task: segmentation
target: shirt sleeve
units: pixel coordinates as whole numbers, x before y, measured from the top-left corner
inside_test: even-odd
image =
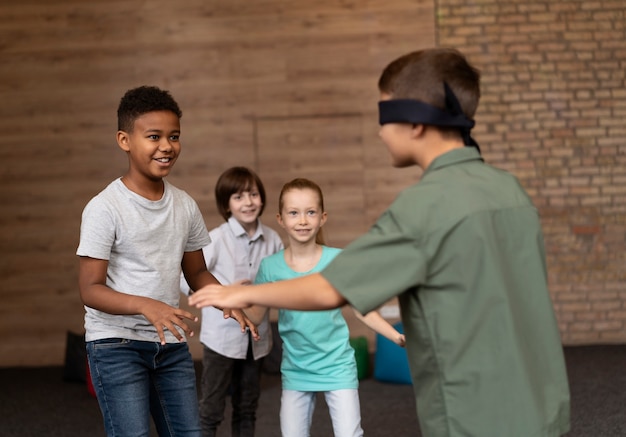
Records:
[[[381,217],[370,231],[346,247],[322,272],[325,279],[356,308],[363,314],[375,309],[394,297],[418,286],[425,281],[427,270],[427,257],[423,248],[410,233],[401,226],[389,209]]]
[[[185,248],[185,252],[192,252],[200,249],[209,244],[211,240],[202,215],[197,203],[189,197],[191,204],[191,215],[189,237]]]
[[[83,211],[82,215],[80,231],[80,239],[76,254],[80,256],[84,256],[98,259],[109,260],[115,237],[115,221],[113,215],[104,205],[100,198],[94,197],[86,206]]]

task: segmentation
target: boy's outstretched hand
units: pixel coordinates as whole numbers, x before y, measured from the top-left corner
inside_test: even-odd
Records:
[[[241,325],[242,332],[246,332],[246,329],[249,329],[252,335],[252,338],[257,342],[260,338],[257,327],[246,315],[241,309],[230,309],[224,308],[223,310],[224,318],[232,318],[236,320]]]
[[[190,337],[194,335],[193,330],[183,321],[186,319],[197,322],[198,318],[189,312],[178,308],[175,308],[157,300],[146,298],[146,302],[142,304],[142,313],[151,324],[155,326],[162,345],[166,344],[164,329],[169,330],[179,341],[183,341],[184,337],[180,333],[174,326],[178,326]]]
[[[245,286],[239,285],[224,286],[216,284],[211,284],[203,287],[198,290],[189,297],[189,305],[201,308],[208,306],[213,306],[220,309],[227,308],[233,308],[242,309],[251,305],[243,300],[238,292],[239,288],[245,288]]]
[[[201,308],[208,306],[213,306],[224,311],[224,318],[234,318],[240,325],[244,333],[247,327],[255,340],[259,340],[258,328],[249,319],[241,309],[250,306],[250,305],[236,298],[239,294],[235,291],[240,287],[244,287],[250,281],[241,281],[233,285],[225,286],[214,284],[206,285],[198,290],[190,296],[188,301],[189,305]]]

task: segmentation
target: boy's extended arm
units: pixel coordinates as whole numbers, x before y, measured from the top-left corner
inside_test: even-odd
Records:
[[[206,306],[221,306],[229,308],[247,308],[253,305],[296,310],[320,310],[340,307],[347,303],[346,299],[318,272],[307,276],[281,281],[256,285],[237,285],[225,287],[215,285],[211,285],[201,288],[189,298],[189,304],[200,308]]]
[[[372,311],[363,316],[362,314],[352,306],[355,316],[371,329],[382,335],[399,346],[404,347],[405,345],[405,336],[399,332],[386,320],[376,311]]]
[[[181,265],[185,279],[192,290],[198,290],[208,285],[220,285],[219,281],[207,269],[204,257],[202,250],[184,253]],[[258,330],[255,323],[253,323],[241,309],[230,309],[235,307],[212,305],[223,311],[225,318],[230,317],[236,320],[240,325],[243,333],[249,327],[254,339],[259,340]]]
[[[189,336],[193,336],[193,332],[183,319],[197,321],[197,317],[187,311],[172,307],[160,301],[146,297],[132,295],[116,291],[106,285],[106,277],[108,264],[107,260],[84,257],[79,257],[79,290],[82,301],[87,306],[109,314],[122,315],[143,315],[156,329],[162,344],[165,344],[164,329],[168,329],[180,342],[184,338],[174,326],[182,328]]]
[[[181,266],[185,279],[192,291],[197,290],[208,284],[220,284],[218,280],[207,269],[204,256],[201,250],[190,252],[185,252],[182,259]]]
[[[258,325],[262,322],[265,315],[269,310],[269,308],[264,306],[254,305],[253,306],[247,307],[244,311],[246,315],[254,324]]]

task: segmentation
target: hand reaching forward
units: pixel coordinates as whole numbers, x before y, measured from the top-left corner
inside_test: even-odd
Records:
[[[240,324],[242,332],[246,332],[246,329],[249,329],[252,335],[252,338],[256,341],[260,340],[260,336],[258,332],[258,329],[255,324],[251,321],[241,309],[230,309],[224,308],[223,310],[224,318],[232,318],[236,320]]]
[[[229,308],[243,309],[251,305],[240,298],[239,290],[247,288],[244,286],[236,286],[238,285],[224,286],[215,284],[211,284],[201,288],[189,297],[189,304],[198,308],[202,308],[208,306],[213,306],[220,309]]]
[[[406,343],[406,339],[404,334],[402,334],[398,333],[398,334],[395,341],[394,342],[398,345],[402,347],[405,347]]]
[[[255,341],[259,339],[258,328],[249,319],[241,309],[249,305],[237,299],[238,293],[235,291],[244,286],[250,281],[241,281],[233,285],[225,287],[221,285],[213,284],[205,286],[198,290],[189,297],[189,305],[201,308],[208,306],[212,306],[223,310],[225,318],[232,318],[239,322],[243,333],[248,327]]]
[[[193,336],[194,334],[190,327],[183,321],[186,319],[197,322],[198,318],[189,312],[178,308],[173,307],[157,300],[146,298],[145,302],[142,306],[142,313],[151,324],[155,326],[162,345],[166,343],[164,330],[167,329],[180,341],[184,341],[184,338],[175,326],[180,327],[189,337]]]

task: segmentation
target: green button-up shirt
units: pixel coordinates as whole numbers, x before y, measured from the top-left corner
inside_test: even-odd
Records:
[[[484,163],[475,148],[465,147],[439,156],[426,170],[419,183],[403,191],[367,234],[350,244],[321,274],[357,309],[364,314],[398,295],[405,333],[420,425],[424,437],[517,437],[560,436],[569,430],[569,391],[561,342],[548,290],[543,238],[537,210],[514,176]]]

